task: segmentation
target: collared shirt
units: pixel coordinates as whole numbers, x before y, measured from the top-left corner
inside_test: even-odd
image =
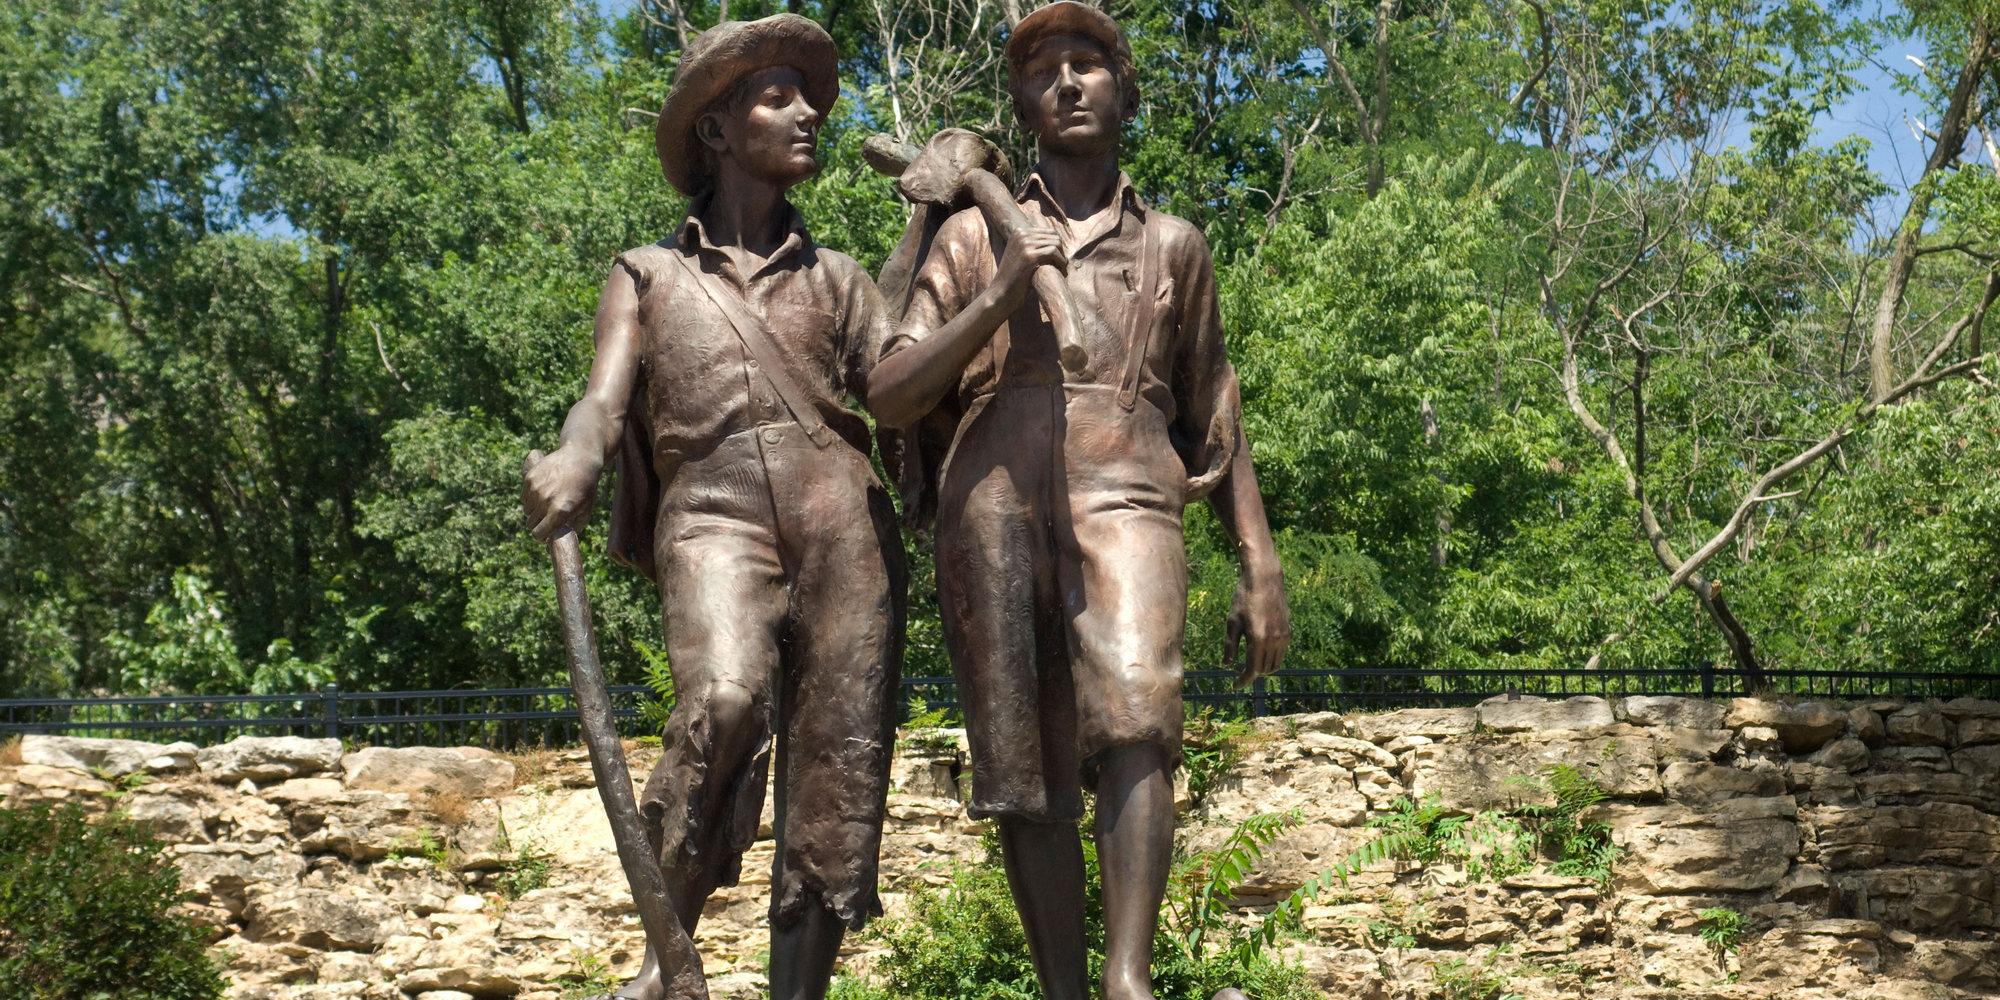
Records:
[[[1136,343],[1144,353],[1137,394],[1166,415],[1175,447],[1189,472],[1188,500],[1203,496],[1226,472],[1240,434],[1240,401],[1235,373],[1227,358],[1210,250],[1199,230],[1187,221],[1143,205],[1126,174],[1120,173],[1114,207],[1089,220],[1068,220],[1036,172],[1029,176],[1017,200],[1031,222],[1055,229],[1069,258],[1066,281],[1078,310],[1088,361],[1082,373],[1066,373],[1061,365],[1053,329],[1032,293],[965,368],[954,404],[961,412],[980,396],[1011,387],[1077,383],[1119,387]],[[982,212],[974,208],[955,215],[941,227],[914,279],[911,301],[899,330],[884,352],[892,353],[942,327],[993,280],[1001,244],[989,234]],[[1142,265],[1146,229],[1155,228],[1158,270],[1149,330],[1135,331],[1146,277]]]
[[[698,200],[674,236],[619,256],[637,284],[643,417],[649,425],[655,469],[666,475],[686,457],[703,454],[729,434],[792,418],[769,378],[759,371],[727,317],[698,289],[678,287],[688,279],[669,255],[678,254],[738,291],[753,310],[763,316],[793,379],[814,401],[827,425],[865,455],[869,451],[867,426],[850,401],[865,398],[867,377],[891,329],[886,310],[873,281],[851,257],[815,245],[797,214],[786,204],[789,231],[783,244],[749,275],[742,274],[732,256],[710,240],[699,218],[707,202]]]

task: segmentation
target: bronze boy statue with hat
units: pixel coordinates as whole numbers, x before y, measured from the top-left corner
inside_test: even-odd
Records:
[[[644,571],[658,586],[677,701],[663,735],[664,754],[638,801],[679,922],[691,934],[710,892],[738,880],[742,854],[755,838],[774,748],[776,854],[772,876],[770,975],[775,1000],[824,996],[843,934],[879,911],[876,882],[903,628],[903,553],[890,500],[870,468],[868,428],[849,402],[861,397],[891,327],[875,285],[854,260],[815,245],[783,193],[816,172],[816,132],[837,95],[836,59],[830,36],[804,17],[780,15],[749,23],[723,22],[688,45],[658,122],[656,147],[665,177],[694,202],[674,236],[620,255],[602,293],[595,321],[595,353],[584,398],[567,415],[559,448],[524,473],[523,504],[538,540],[585,523],[605,460],[617,460],[610,543],[614,557]],[[641,973],[616,995],[654,1000],[666,992],[658,960],[650,949]]]
[[[939,477],[936,536],[938,584],[948,647],[959,679],[972,757],[972,814],[997,817],[1005,867],[1044,994],[1052,1000],[1088,999],[1082,858],[1078,829],[1085,781],[1093,781],[1106,939],[1102,991],[1106,1000],[1148,1000],[1154,931],[1169,873],[1174,815],[1171,772],[1180,759],[1182,647],[1188,583],[1181,517],[1185,504],[1206,498],[1238,549],[1243,573],[1228,622],[1230,655],[1246,642],[1245,679],[1276,669],[1291,632],[1281,574],[1241,426],[1237,380],[1225,352],[1211,254],[1198,229],[1142,203],[1118,164],[1121,124],[1135,117],[1139,98],[1130,47],[1116,23],[1095,8],[1064,0],[1038,9],[1017,24],[1005,50],[1018,121],[1036,137],[1040,160],[1017,198],[1031,225],[998,232],[978,208],[956,213],[941,227],[914,273],[903,323],[870,379],[868,405],[882,424],[905,428],[937,410],[962,414]],[[1060,269],[1082,349],[1064,350],[1045,306],[1029,294],[1037,267]]]

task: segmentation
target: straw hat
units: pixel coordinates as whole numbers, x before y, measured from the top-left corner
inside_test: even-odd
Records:
[[[805,79],[805,98],[818,112],[828,113],[838,95],[837,59],[831,37],[817,23],[795,14],[780,14],[750,22],[724,21],[694,38],[682,54],[675,80],[656,124],[656,151],[665,177],[681,193],[692,196],[708,185],[695,125],[710,104],[746,75],[771,66],[787,66],[797,69]]]

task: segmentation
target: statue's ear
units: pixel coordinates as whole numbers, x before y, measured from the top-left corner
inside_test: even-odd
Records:
[[[695,123],[695,133],[700,142],[718,155],[726,152],[728,144],[716,112],[709,112],[701,115]]]

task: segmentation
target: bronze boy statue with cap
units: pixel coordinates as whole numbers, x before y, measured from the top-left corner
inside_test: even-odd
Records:
[[[783,193],[815,172],[817,130],[837,95],[836,58],[830,36],[804,17],[780,15],[753,22],[723,22],[688,45],[657,125],[656,151],[667,179],[694,202],[674,236],[620,255],[602,293],[595,321],[595,353],[584,398],[568,413],[559,448],[524,474],[524,506],[537,539],[585,522],[605,460],[618,462],[610,541],[613,556],[644,571],[658,586],[677,701],[665,729],[663,755],[639,801],[681,925],[692,933],[709,893],[738,879],[742,853],[756,836],[775,733],[776,854],[772,876],[770,976],[774,1000],[824,996],[843,933],[879,911],[876,882],[903,627],[903,552],[889,498],[870,468],[867,427],[848,402],[861,397],[890,327],[876,286],[854,260],[815,245]],[[665,990],[651,949],[640,975],[617,996],[657,1000]]]
[[[1225,352],[1211,255],[1196,227],[1143,204],[1118,165],[1121,123],[1136,116],[1138,96],[1130,47],[1115,22],[1094,8],[1066,0],[1040,8],[1019,22],[1005,48],[1017,118],[1036,138],[1040,160],[1017,199],[1032,226],[1006,239],[975,208],[950,217],[916,268],[904,322],[870,379],[869,407],[886,426],[909,426],[937,408],[962,414],[938,484],[937,573],[948,646],[961,686],[973,764],[972,814],[997,817],[1004,864],[1044,994],[1052,1000],[1088,999],[1081,842],[1084,780],[1093,781],[1107,951],[1101,986],[1106,1000],[1149,1000],[1152,939],[1169,872],[1174,814],[1171,777],[1182,739],[1182,644],[1188,591],[1182,507],[1205,497],[1237,547],[1243,572],[1229,619],[1230,656],[1247,641],[1246,679],[1276,669],[1290,636],[1282,578],[1241,426],[1237,380]],[[1032,273],[1042,265],[1056,266],[1081,317],[1082,369],[1068,372],[1045,307],[1029,295]]]

